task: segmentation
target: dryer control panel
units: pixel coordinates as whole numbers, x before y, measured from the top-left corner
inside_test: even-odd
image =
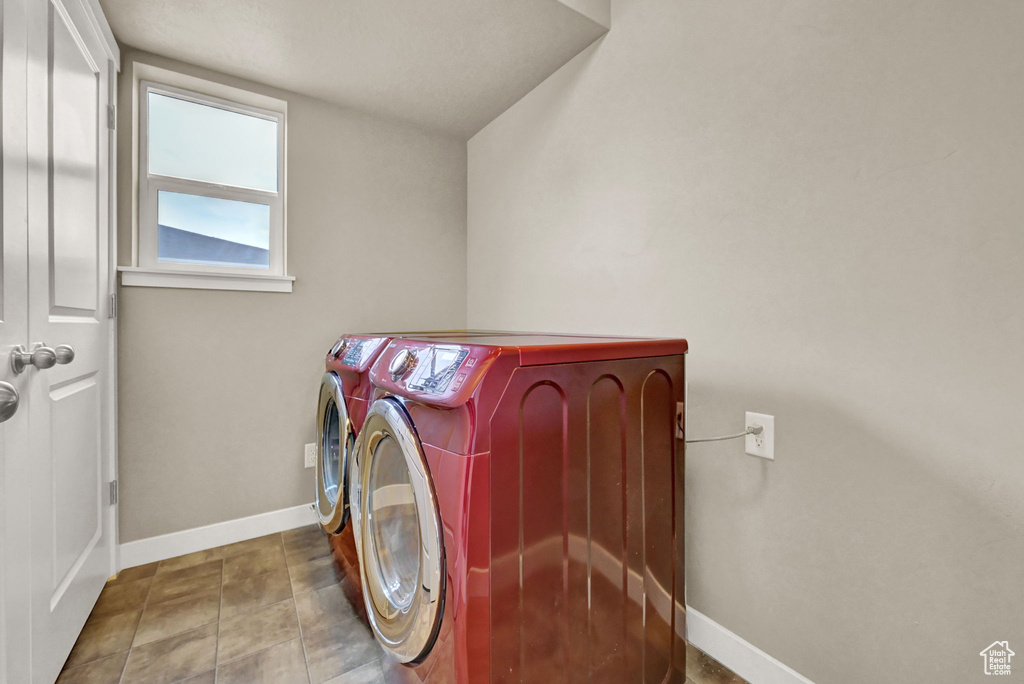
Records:
[[[408,388],[440,395],[445,392],[456,376],[457,372],[469,354],[468,349],[453,347],[432,346],[422,351],[419,355],[406,383]]]
[[[375,362],[371,371],[371,381],[379,388],[387,392],[413,398],[426,403],[441,406],[456,406],[467,400],[493,360],[497,357],[499,350],[483,346],[447,343],[440,341],[394,339]]]

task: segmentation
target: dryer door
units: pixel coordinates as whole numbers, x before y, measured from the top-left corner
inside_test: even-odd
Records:
[[[348,490],[347,481],[349,457],[355,447],[355,432],[348,415],[347,407],[341,381],[335,373],[326,373],[322,379],[317,413],[316,470],[316,505],[320,523],[327,532],[333,534],[340,532],[348,519]]]
[[[426,657],[436,640],[441,620],[445,587],[444,548],[441,523],[431,476],[421,445],[407,412],[395,398],[387,397],[375,402],[370,409],[360,435],[357,460],[360,479],[357,532],[363,590],[369,620],[377,638],[391,657],[398,662],[415,663]]]

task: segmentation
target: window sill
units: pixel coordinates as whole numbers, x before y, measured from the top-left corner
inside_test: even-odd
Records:
[[[291,293],[295,278],[291,276],[227,274],[141,268],[137,267],[117,267],[121,274],[121,286],[135,286],[173,288]]]

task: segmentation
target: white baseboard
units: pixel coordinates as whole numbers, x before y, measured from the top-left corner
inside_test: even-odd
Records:
[[[739,676],[752,684],[813,684],[813,682],[759,649],[691,607],[687,606],[687,633],[691,644],[716,660]]]
[[[316,523],[318,518],[309,503],[293,507],[167,534],[120,544],[120,569],[128,568],[240,541]]]

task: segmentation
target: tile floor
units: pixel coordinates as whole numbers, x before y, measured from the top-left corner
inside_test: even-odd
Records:
[[[686,684],[748,684],[747,682],[707,655],[690,644],[687,644],[686,679]]]
[[[307,527],[204,551],[122,571],[117,578],[107,583],[59,678],[59,683],[117,684],[144,683],[233,684],[237,682],[363,684],[382,680],[378,660],[383,655],[369,631],[351,610],[335,577],[329,546],[319,527]]]
[[[368,684],[382,682],[381,651],[367,627],[356,616],[343,595],[335,575],[329,546],[320,528],[313,526],[241,542],[124,570],[104,588],[57,682],[64,684],[220,684],[293,683]],[[687,684],[747,684],[693,647],[688,646]]]

